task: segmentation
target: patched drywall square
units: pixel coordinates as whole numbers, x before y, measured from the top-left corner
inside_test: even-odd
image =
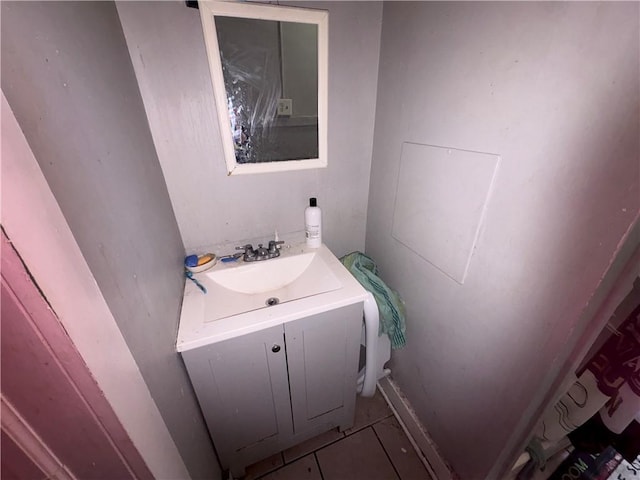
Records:
[[[392,232],[393,237],[454,280],[462,284],[467,274],[500,159],[499,155],[404,142],[402,146],[400,169],[398,178]]]

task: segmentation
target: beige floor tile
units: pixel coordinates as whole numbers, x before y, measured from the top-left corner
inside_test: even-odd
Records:
[[[247,467],[246,470],[246,474],[243,480],[253,480],[274,470],[284,465],[283,458],[281,452],[274,455]]]
[[[285,463],[288,463],[307,454],[319,449],[327,445],[344,437],[344,434],[340,432],[336,428],[308,440],[288,449],[283,452]]]
[[[261,478],[261,480],[322,480],[322,478],[314,454],[310,454],[273,472]]]
[[[416,453],[414,449],[397,420],[392,416],[381,421],[373,425],[374,430],[402,480],[431,480],[431,477]]]
[[[366,428],[316,452],[317,457],[324,480],[397,480],[398,476],[376,436],[372,428]]]
[[[356,400],[354,426],[344,432],[348,435],[351,434],[384,418],[391,416],[392,413],[388,405],[378,390],[377,389],[375,394],[373,397],[369,398],[358,396]]]

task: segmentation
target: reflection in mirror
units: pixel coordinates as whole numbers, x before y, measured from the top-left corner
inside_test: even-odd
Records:
[[[200,2],[201,11],[228,169],[231,174],[321,167],[326,165],[326,26],[327,12],[271,6],[213,2]]]
[[[227,102],[228,114],[230,119],[237,163],[251,163],[296,160],[318,157],[317,83],[317,25],[227,17],[215,18]]]

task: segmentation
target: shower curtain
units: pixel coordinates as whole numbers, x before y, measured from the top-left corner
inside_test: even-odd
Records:
[[[577,373],[576,381],[554,408],[547,411],[535,433],[537,439],[554,444],[567,434],[574,446],[594,454],[598,453],[611,444],[628,461],[633,461],[640,453],[640,305],[638,305],[620,326],[585,364]]]

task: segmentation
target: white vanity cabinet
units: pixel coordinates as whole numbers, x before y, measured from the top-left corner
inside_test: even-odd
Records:
[[[236,476],[242,476],[246,466],[330,429],[335,427],[348,428],[353,422],[363,306],[362,301],[291,321],[181,352],[222,465]]]

